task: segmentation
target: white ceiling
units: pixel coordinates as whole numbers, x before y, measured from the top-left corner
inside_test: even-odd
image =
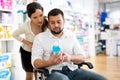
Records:
[[[99,0],[100,3],[109,3],[116,2],[120,1],[120,0]]]

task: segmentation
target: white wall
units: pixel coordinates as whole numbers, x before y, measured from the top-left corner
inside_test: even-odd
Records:
[[[112,19],[112,24],[115,24],[120,23],[120,1],[111,3],[100,4],[100,8],[102,12],[104,9],[107,13],[108,11],[108,17]]]

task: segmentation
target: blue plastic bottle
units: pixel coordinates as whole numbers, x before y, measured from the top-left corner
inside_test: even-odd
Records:
[[[56,53],[60,53],[61,49],[59,43],[57,42],[56,41],[52,47],[52,55],[54,55]]]

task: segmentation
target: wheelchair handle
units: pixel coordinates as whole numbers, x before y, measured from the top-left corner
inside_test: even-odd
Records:
[[[87,65],[89,69],[92,69],[93,68],[93,64],[89,62],[83,62],[79,64],[77,64],[79,69],[81,67],[84,65]]]

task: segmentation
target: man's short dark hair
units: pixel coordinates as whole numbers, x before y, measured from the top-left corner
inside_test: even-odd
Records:
[[[57,8],[55,8],[51,10],[48,14],[48,18],[49,20],[49,16],[55,16],[61,14],[64,20],[64,15],[63,11]]]

